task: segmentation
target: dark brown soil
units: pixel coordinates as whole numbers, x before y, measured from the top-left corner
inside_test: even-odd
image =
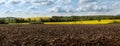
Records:
[[[42,25],[36,24],[38,25],[0,25],[0,46],[120,46],[120,26],[119,24],[107,25]]]

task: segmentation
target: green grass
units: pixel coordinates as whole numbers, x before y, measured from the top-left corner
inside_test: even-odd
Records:
[[[11,24],[31,24],[29,23],[8,23]]]

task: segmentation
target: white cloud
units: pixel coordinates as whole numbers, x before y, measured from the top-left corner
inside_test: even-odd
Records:
[[[66,5],[68,6],[61,6],[63,7],[59,6],[55,6],[49,9],[48,8],[48,12],[52,12],[61,13],[71,13],[75,12],[74,8],[70,5]]]
[[[101,5],[93,4],[87,4],[89,5],[80,6],[78,9],[78,11],[83,12],[107,12],[111,9],[109,8],[105,5],[99,6]]]
[[[85,13],[92,12],[108,12],[112,9],[107,6],[109,5],[105,5],[103,4],[104,2],[99,3],[97,0],[79,0],[80,5],[79,3],[78,8],[75,8],[71,5],[73,4],[70,4],[71,1],[70,0],[64,1],[64,3],[62,1],[62,0],[57,1],[61,4],[59,4],[47,10],[50,12],[64,13],[73,13],[77,12],[75,13],[83,12],[87,12]],[[68,5],[62,5],[65,4],[66,4]],[[65,3],[65,2],[66,2],[67,3]],[[68,3],[68,2],[69,2],[70,3]]]
[[[70,14],[71,13],[72,14],[77,13],[82,14],[82,13],[86,14],[93,13],[91,14],[95,13],[95,14],[99,13],[97,14],[102,13],[119,13],[120,11],[120,4],[119,6],[120,2],[120,1],[109,1],[109,0],[102,2],[98,2],[101,0],[79,0],[79,2],[73,2],[73,0],[0,0],[0,12],[9,13],[9,12],[12,13],[18,12],[23,14],[27,13],[25,14],[34,14],[38,13],[36,14],[41,14],[41,11],[38,9],[44,9],[44,14],[45,12],[48,13],[48,12],[52,14],[53,13],[59,13],[59,14],[63,13]],[[78,5],[76,7],[72,5],[75,5],[73,4]]]
[[[70,0],[57,0],[57,2],[56,0],[54,4],[56,5],[48,9],[49,13],[50,12],[63,13],[75,12],[74,11],[72,5],[72,1]]]
[[[43,5],[50,5],[54,4],[54,1],[52,0],[28,0],[25,2],[28,2],[32,4],[36,4]]]
[[[97,2],[97,0],[79,0],[79,4],[83,4],[88,3]]]
[[[67,5],[71,4],[72,1],[70,0],[59,0],[55,3],[59,5]]]
[[[48,9],[48,12],[63,12],[64,10],[59,6],[55,6],[53,7]]]
[[[98,0],[79,0],[80,3],[78,8],[77,9],[78,12],[87,12],[85,13],[90,12],[99,12],[97,13],[102,12],[110,12],[111,11],[111,7],[110,7],[106,4],[109,2],[105,3],[107,2],[98,2]]]
[[[0,1],[0,5],[4,5],[5,3],[5,1]]]

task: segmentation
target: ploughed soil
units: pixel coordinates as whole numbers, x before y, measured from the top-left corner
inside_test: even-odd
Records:
[[[35,24],[31,25],[0,25],[0,46],[120,46],[120,25],[118,24],[102,25],[46,25]]]

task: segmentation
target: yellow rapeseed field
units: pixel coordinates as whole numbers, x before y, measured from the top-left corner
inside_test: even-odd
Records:
[[[113,20],[107,19],[109,20],[102,20],[100,21],[96,20],[84,21],[79,21],[67,22],[46,22],[43,24],[107,24],[111,23],[115,21],[120,22],[120,19],[111,19]]]

